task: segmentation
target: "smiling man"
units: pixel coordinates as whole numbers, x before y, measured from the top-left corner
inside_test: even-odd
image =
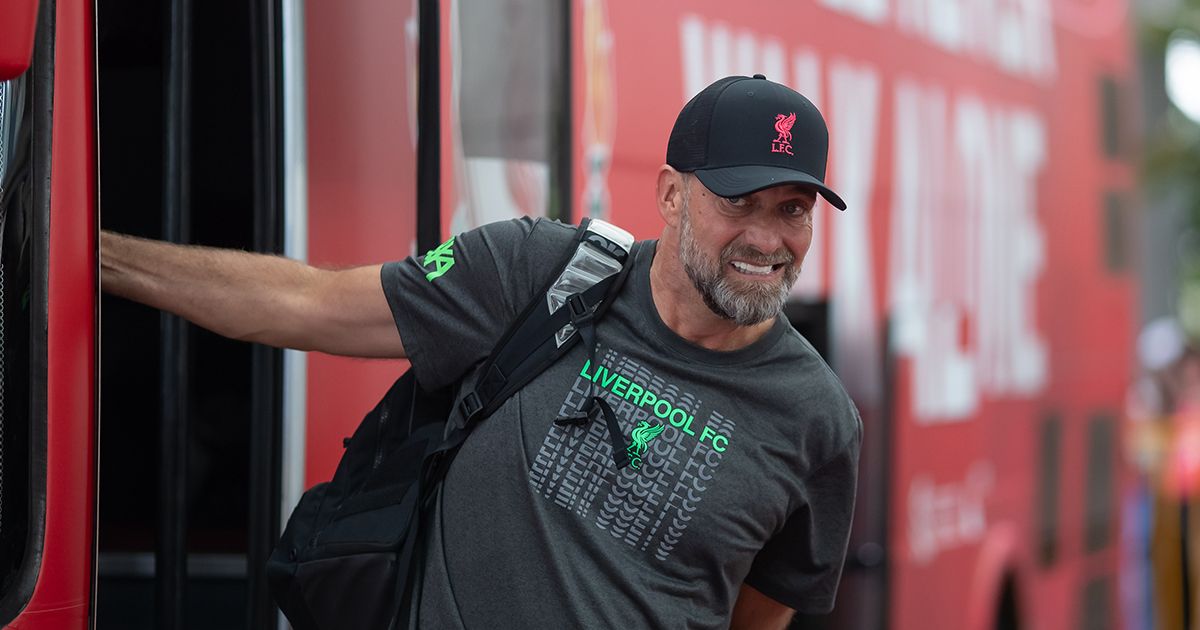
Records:
[[[818,353],[779,313],[809,249],[817,195],[843,210],[844,202],[823,183],[829,135],[820,113],[801,94],[759,76],[722,78],[692,99],[678,115],[656,183],[656,204],[665,224],[660,240],[636,244],[627,283],[598,325],[594,361],[579,343],[476,428],[455,458],[437,497],[412,622],[425,628],[724,628],[783,628],[796,610],[821,614],[832,608],[846,550],[854,503],[862,425],[852,402]],[[276,257],[156,243],[105,233],[102,240],[105,290],[169,310],[227,336],[280,346],[359,356],[408,357],[422,386],[429,390],[472,384],[492,345],[555,272],[544,264],[569,248],[575,229],[549,220],[518,220],[491,224],[456,236],[423,257],[351,270],[321,270]],[[610,402],[637,465],[617,469],[604,422],[568,426],[554,421],[579,409],[592,390]]]

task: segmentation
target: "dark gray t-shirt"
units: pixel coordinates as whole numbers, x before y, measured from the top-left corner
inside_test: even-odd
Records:
[[[635,627],[725,628],[743,581],[785,605],[806,612],[826,612],[832,607],[846,549],[854,501],[862,422],[840,383],[812,347],[782,318],[753,345],[731,352],[710,352],[679,337],[661,321],[651,296],[649,274],[655,243],[646,241],[639,249],[625,286],[598,327],[595,366],[580,343],[480,424],[463,446],[447,475],[433,520],[420,601],[421,628]],[[553,221],[524,219],[493,224],[459,235],[433,255],[384,265],[382,284],[419,382],[429,390],[468,381],[511,322],[542,289],[570,244],[574,228]],[[580,406],[590,383],[613,407],[628,444],[636,426],[646,449],[638,468],[615,469],[605,422],[563,427],[552,421]]]

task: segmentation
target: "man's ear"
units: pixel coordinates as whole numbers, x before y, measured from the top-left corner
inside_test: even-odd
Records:
[[[659,168],[656,186],[656,200],[659,211],[665,223],[672,227],[678,227],[680,217],[683,211],[684,197],[684,175],[665,163]]]

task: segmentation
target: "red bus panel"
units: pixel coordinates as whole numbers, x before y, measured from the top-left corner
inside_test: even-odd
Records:
[[[319,266],[342,267],[404,258],[416,251],[416,163],[416,7],[414,2],[367,0],[352,2],[311,2],[305,3],[306,49],[309,263]],[[308,354],[306,463],[305,488],[331,478],[342,453],[342,438],[350,436],[365,413],[370,410],[407,364],[399,361],[369,361],[312,353]]]
[[[1111,224],[1111,200],[1129,196],[1135,185],[1127,134],[1108,127],[1133,113],[1103,99],[1133,86],[1127,8],[1122,0],[1088,3],[1069,0],[981,3],[910,0],[820,0],[809,3],[678,1],[647,3],[576,0],[573,26],[576,211],[609,218],[641,238],[656,237],[662,226],[652,194],[674,117],[689,97],[719,76],[760,73],[809,95],[828,120],[831,139],[828,183],[849,203],[844,214],[819,201],[814,242],[795,296],[829,304],[831,360],[868,421],[866,432],[889,430],[889,491],[889,628],[991,628],[1005,582],[1011,579],[1022,618],[1055,628],[1076,626],[1085,583],[1104,578],[1114,603],[1118,558],[1117,496],[1126,474],[1120,467],[1114,418],[1130,375],[1135,282],[1128,264],[1108,249],[1125,237]],[[1061,418],[1055,560],[1037,560],[1041,430],[1047,417]],[[1087,519],[1110,518],[1109,537],[1098,545],[1084,540]],[[1097,490],[1089,486],[1089,467],[1109,471],[1115,483]],[[1088,501],[1109,509],[1097,518]]]
[[[95,333],[97,283],[96,252],[96,156],[94,119],[93,4],[58,2],[56,8],[54,71],[53,139],[51,148],[49,258],[46,487],[44,536],[38,580],[31,600],[10,628],[85,628],[90,617],[95,544],[96,432],[95,397],[96,372]]]

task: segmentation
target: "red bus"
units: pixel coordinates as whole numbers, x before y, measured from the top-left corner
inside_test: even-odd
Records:
[[[760,73],[799,89],[825,113],[832,135],[829,178],[851,207],[841,214],[819,201],[815,240],[786,313],[839,373],[864,415],[865,431],[857,515],[838,606],[830,616],[796,618],[795,628],[976,630],[1122,627],[1139,602],[1124,598],[1121,501],[1131,479],[1119,455],[1121,402],[1130,371],[1137,285],[1133,250],[1135,80],[1125,0],[815,0],[805,3],[692,1],[550,0],[219,0],[166,2],[13,0],[0,7],[0,338],[0,623],[19,628],[275,627],[279,621],[265,590],[262,563],[301,490],[331,476],[345,437],[406,365],[269,349],[227,340],[141,306],[97,295],[97,230],[103,228],[169,240],[274,252],[321,265],[343,266],[407,257],[475,225],[512,216],[603,217],[647,239],[660,231],[651,191],[673,118],[689,96],[721,75]]]

